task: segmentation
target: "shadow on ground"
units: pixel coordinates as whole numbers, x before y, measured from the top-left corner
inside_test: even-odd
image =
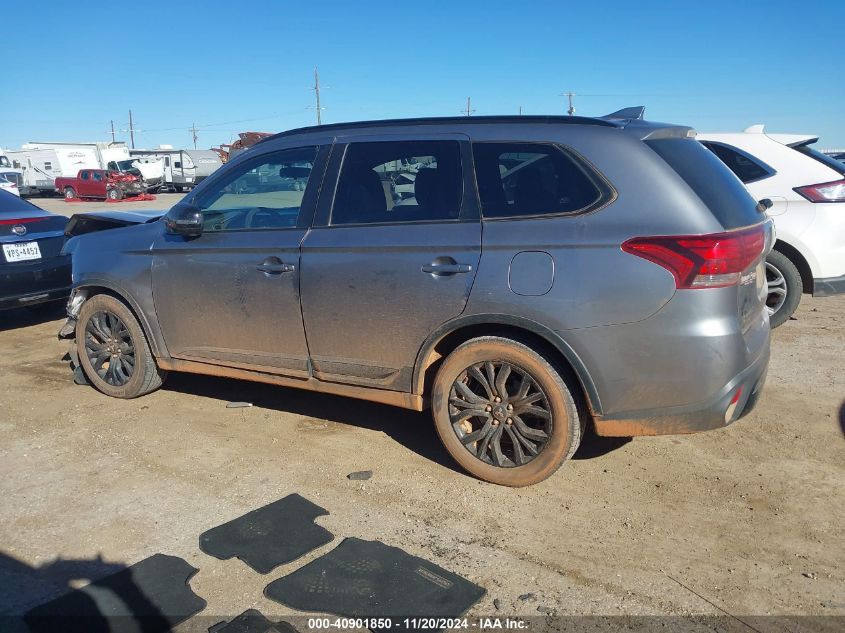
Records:
[[[28,308],[20,308],[0,311],[0,332],[21,328],[35,326],[44,323],[61,319],[65,316],[65,308],[66,302],[63,300],[48,303],[35,305]]]
[[[420,413],[386,405],[337,396],[232,379],[181,374],[171,374],[165,384],[164,389],[225,401],[246,401],[266,409],[290,413],[381,432],[411,451],[441,466],[463,474],[440,442],[428,411]],[[605,438],[596,436],[589,428],[574,459],[590,459],[602,456],[627,444],[630,438]]]
[[[839,419],[840,429],[845,437],[845,401],[843,401],[839,411]]]

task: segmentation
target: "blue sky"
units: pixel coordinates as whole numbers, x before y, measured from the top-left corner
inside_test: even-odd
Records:
[[[577,115],[601,115],[628,105],[645,105],[647,118],[690,125],[702,131],[731,131],[762,122],[772,131],[819,134],[819,147],[845,147],[845,0],[768,1],[628,2],[437,1],[361,2],[204,1],[60,2],[4,2],[2,42],[5,72],[0,89],[0,147],[18,147],[29,140],[108,140],[110,120],[124,130],[132,107],[138,148],[165,143],[188,147],[192,122],[199,127],[200,148],[228,142],[245,130],[278,131],[313,123],[313,67],[320,67],[325,122],[395,117],[458,115],[469,95],[477,115],[510,113],[559,114],[565,111],[564,91],[573,90]]]

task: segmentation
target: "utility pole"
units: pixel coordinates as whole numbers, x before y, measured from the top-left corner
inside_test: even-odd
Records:
[[[471,109],[471,97],[467,97],[467,100],[466,109],[462,111],[468,117],[472,115],[475,111],[474,109]]]
[[[111,129],[112,143],[115,143],[116,140],[115,136],[114,121],[112,120],[110,121],[111,125]]]
[[[575,110],[573,103],[573,97],[576,96],[576,93],[568,91],[561,94],[561,96],[565,96],[568,97],[568,106],[569,106],[567,111],[568,115],[572,116],[574,114]]]
[[[316,109],[317,125],[320,126],[321,124],[321,113],[320,92],[320,88],[318,70],[315,65],[314,74],[314,81],[315,81],[313,90],[314,90],[316,98]]]
[[[129,111],[129,127],[131,147],[133,149],[135,148],[134,141],[134,130],[132,114],[131,108]]]
[[[520,104],[519,109],[518,115],[519,114],[521,117],[522,113],[522,107]]]
[[[193,123],[191,128],[190,130],[192,133],[194,149],[196,150],[197,148],[197,144],[198,136],[197,129],[195,123]]]

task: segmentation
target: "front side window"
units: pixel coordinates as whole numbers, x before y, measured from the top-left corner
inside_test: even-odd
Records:
[[[92,174],[93,180],[99,182],[103,180],[103,174],[99,172],[93,172]]]
[[[460,146],[457,141],[390,141],[353,143],[348,146],[344,157],[331,216],[331,225],[434,221],[453,220],[459,217],[463,192]]]
[[[482,215],[486,218],[519,217],[571,213],[581,211],[593,206],[602,199],[602,192],[597,181],[586,173],[585,169],[570,156],[554,145],[537,143],[517,143],[482,142],[473,144],[476,175],[482,209]]]
[[[711,151],[744,183],[750,183],[767,177],[773,174],[774,171],[755,160],[750,156],[731,147],[718,143],[702,142]]]
[[[204,212],[204,232],[243,230],[280,229],[296,227],[302,202],[317,152],[316,146],[283,151],[259,157],[241,164],[231,170],[227,176],[202,193],[196,201],[197,206]]]

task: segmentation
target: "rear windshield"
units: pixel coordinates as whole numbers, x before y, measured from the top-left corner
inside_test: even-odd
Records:
[[[810,147],[808,144],[797,146],[792,148],[807,156],[808,156],[830,168],[842,175],[845,175],[845,164],[829,156]]]
[[[42,213],[41,209],[19,197],[6,191],[0,190],[0,218],[7,216],[14,215],[18,216],[22,213],[30,214],[34,212]]]
[[[737,178],[715,155],[694,139],[667,138],[655,140],[645,141],[665,162],[669,164],[705,204],[725,229],[732,229],[759,223],[763,218],[756,208],[756,202]]]

